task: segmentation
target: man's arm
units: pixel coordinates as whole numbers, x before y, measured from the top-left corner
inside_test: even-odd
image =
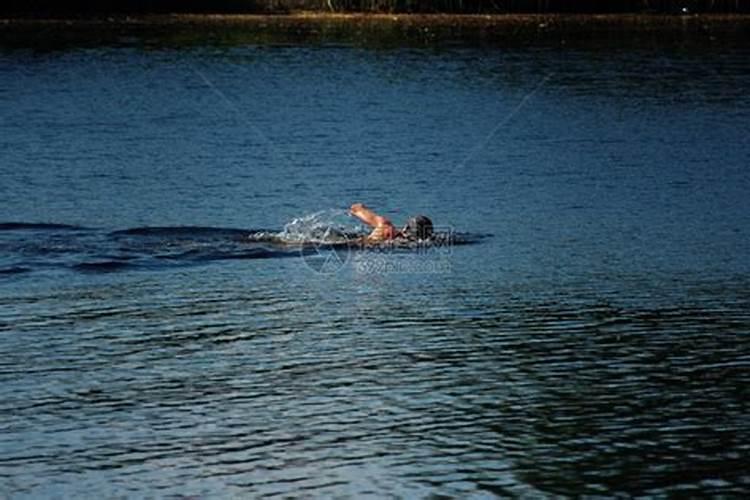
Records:
[[[350,208],[350,214],[356,217],[369,226],[376,228],[391,223],[388,219],[377,214],[361,203],[355,203]]]

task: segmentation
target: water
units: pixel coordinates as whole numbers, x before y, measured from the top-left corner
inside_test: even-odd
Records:
[[[5,49],[0,59],[0,497],[216,496],[423,497],[702,495],[746,496],[749,492],[750,274],[749,260],[750,52],[736,47],[482,47],[372,48],[320,45],[193,44],[183,47],[136,42],[48,51]],[[359,231],[343,210],[361,200],[400,223],[413,213],[429,214],[439,229],[469,234],[472,244],[396,250],[279,246],[252,234],[301,235],[320,227]]]

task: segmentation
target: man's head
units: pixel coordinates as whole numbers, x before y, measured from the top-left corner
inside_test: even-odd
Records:
[[[420,214],[409,219],[403,231],[407,236],[419,239],[426,239],[431,237],[433,233],[433,226],[432,221],[427,217]]]

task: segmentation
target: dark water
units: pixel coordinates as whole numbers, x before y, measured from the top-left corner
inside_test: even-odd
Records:
[[[199,45],[182,48],[135,44],[54,51],[6,50],[0,52],[0,497],[224,496],[383,497],[708,496],[743,497],[749,494],[750,382],[750,171],[750,51],[735,48],[452,47],[375,49],[321,45]],[[259,230],[278,232],[296,218],[346,225],[343,208],[362,200],[400,222],[413,213],[427,213],[441,229],[474,235],[473,244],[390,251],[284,247],[250,239]]]

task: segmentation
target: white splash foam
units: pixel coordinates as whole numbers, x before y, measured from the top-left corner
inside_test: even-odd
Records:
[[[252,239],[256,241],[264,241],[274,240],[286,243],[341,243],[349,240],[355,235],[366,234],[363,227],[350,217],[347,210],[339,209],[326,209],[296,218],[285,224],[283,230],[277,233],[269,232],[260,232],[252,235]]]

